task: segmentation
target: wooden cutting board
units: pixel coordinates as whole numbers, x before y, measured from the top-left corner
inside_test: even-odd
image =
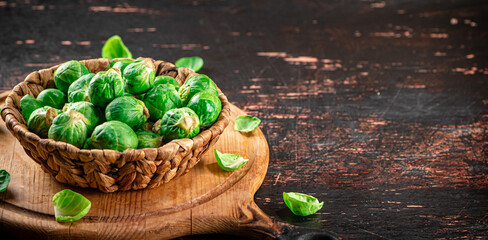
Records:
[[[189,173],[155,189],[112,193],[103,193],[97,190],[74,187],[56,182],[52,176],[42,171],[39,165],[28,157],[20,144],[7,129],[4,122],[0,118],[0,169],[6,169],[11,175],[11,181],[6,192],[0,193],[0,230],[22,238],[83,239],[164,239],[193,234],[216,233],[239,233],[260,238],[266,236],[270,237],[280,232],[281,224],[276,224],[257,207],[253,200],[254,194],[262,183],[266,173],[269,157],[267,141],[259,128],[248,134],[243,134],[233,129],[234,118],[245,113],[232,104],[232,120],[215,146],[221,152],[238,154],[249,160],[247,164],[233,172],[225,172],[217,165],[212,147]],[[54,193],[67,188],[82,194],[91,201],[92,206],[87,216],[78,221],[70,223],[59,223],[55,221],[52,200]],[[0,100],[2,107],[5,96],[0,96]]]

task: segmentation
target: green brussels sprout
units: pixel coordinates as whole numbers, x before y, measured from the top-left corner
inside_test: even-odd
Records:
[[[71,84],[69,88],[68,89],[68,102],[74,102],[89,101],[88,92],[89,84],[91,80],[95,75],[94,73],[90,73],[81,77]]]
[[[48,135],[49,138],[58,141],[62,141],[73,145],[79,148],[82,148],[87,137],[87,127],[85,123],[85,116],[78,112],[69,110],[66,112],[60,113],[53,121],[51,127],[49,128]]]
[[[90,73],[89,69],[84,65],[80,62],[75,60],[71,60],[62,64],[55,70],[54,75],[54,81],[57,88],[58,89],[67,94],[69,88],[71,84],[82,76],[86,74]]]
[[[63,111],[65,112],[70,110],[78,112],[84,115],[85,119],[85,123],[87,127],[88,133],[89,135],[93,131],[96,126],[103,120],[103,117],[101,111],[91,103],[89,102],[76,102],[72,103],[68,103],[64,106]]]
[[[192,97],[187,106],[195,112],[199,117],[200,123],[202,128],[206,128],[211,126],[215,122],[219,116],[221,111],[221,102],[218,96],[214,92],[206,90],[198,93]]]
[[[129,59],[123,59],[118,61],[113,64],[112,68],[116,68],[120,70],[122,73],[126,67],[130,64],[134,62],[133,60]]]
[[[176,80],[176,79],[170,76],[156,76],[155,80],[154,81],[154,86],[156,86],[162,84],[168,84],[173,85],[176,89],[177,91],[180,87],[180,85]]]
[[[215,95],[219,95],[218,94],[217,88],[215,84],[208,76],[201,74],[191,77],[182,85],[178,91],[180,97],[184,103],[186,105],[193,96],[199,92],[205,91],[206,90],[210,91],[215,92]]]
[[[84,143],[83,145],[83,149],[92,149],[94,148],[91,143],[91,139],[89,138],[87,138]]]
[[[131,96],[122,96],[114,100],[106,107],[105,112],[106,121],[117,120],[127,124],[133,129],[137,129],[145,123],[149,116],[149,111],[145,106],[143,102]]]
[[[63,111],[61,111],[48,106],[44,107],[40,108],[33,111],[27,123],[28,129],[33,132],[40,136],[42,138],[47,138],[49,129],[50,128],[54,118],[59,114]]]
[[[123,76],[125,83],[126,87],[126,91],[133,94],[140,94],[145,92],[150,89],[153,85],[155,77],[156,68],[152,60],[148,59],[144,59],[143,61],[136,61],[130,64],[125,68],[123,72]]]
[[[104,107],[114,99],[123,95],[124,93],[124,83],[119,69],[109,69],[107,72],[103,71],[96,74],[91,80],[89,85],[88,94],[90,100],[95,106]]]
[[[37,99],[42,105],[43,106],[49,106],[57,109],[61,109],[67,101],[66,94],[58,89],[54,89],[50,88],[52,89],[46,89],[40,92],[38,96],[37,95]]]
[[[150,119],[154,121],[161,119],[168,110],[182,106],[182,102],[179,96],[177,91],[173,85],[165,84],[162,84],[155,86],[151,89],[145,94],[143,99],[144,103],[148,109],[150,114]]]
[[[20,100],[20,106],[22,114],[22,115],[27,123],[31,114],[34,110],[38,109],[43,107],[43,105],[31,95],[27,94]]]
[[[129,148],[136,149],[138,145],[138,139],[136,133],[128,125],[124,123],[119,121],[113,120],[104,123],[96,127],[91,136],[90,141],[93,147],[99,149],[111,149],[119,151],[123,151]]]
[[[160,146],[161,146],[162,143],[161,136],[155,133],[148,131],[138,131],[136,132],[138,139],[138,149],[147,148],[156,148]]]
[[[200,124],[198,115],[194,111],[186,107],[180,108],[172,109],[166,112],[161,120],[160,125],[160,132],[163,137],[164,141],[168,142],[174,139],[183,138],[190,138],[196,136],[200,131]]]

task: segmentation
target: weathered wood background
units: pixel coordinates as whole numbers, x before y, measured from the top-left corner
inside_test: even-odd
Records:
[[[375,0],[353,1],[197,1],[141,1],[126,3],[119,1],[0,1],[0,90],[9,90],[32,71],[73,59],[99,58],[103,41],[114,34],[120,35],[134,55],[174,61],[181,57],[198,55],[204,58],[205,65],[201,72],[213,78],[232,103],[263,120],[261,127],[270,144],[270,164],[264,184],[256,195],[256,203],[272,218],[298,225],[329,230],[344,238],[428,239],[437,238],[488,238],[488,229],[488,3],[484,1],[409,1],[405,0],[385,1]],[[324,209],[309,217],[294,217],[282,201],[282,191],[296,191],[314,195],[325,202]],[[215,239],[216,236],[184,237],[184,239]]]

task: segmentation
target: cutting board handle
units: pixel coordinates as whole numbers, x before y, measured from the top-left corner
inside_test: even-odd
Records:
[[[256,239],[267,239],[290,240],[315,240],[319,239],[330,240],[337,240],[338,238],[331,233],[321,230],[305,228],[274,220],[267,215],[258,207],[254,201],[251,201],[246,209],[241,209],[242,216],[239,220],[239,227],[242,233],[247,233],[247,235]]]

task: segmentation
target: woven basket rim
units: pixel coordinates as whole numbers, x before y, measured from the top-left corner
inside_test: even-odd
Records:
[[[216,84],[219,98],[222,104],[221,111],[217,120],[208,128],[200,132],[195,136],[191,138],[185,138],[175,139],[169,142],[167,142],[157,148],[127,149],[121,152],[113,149],[85,149],[79,148],[69,143],[46,138],[42,138],[35,133],[29,130],[26,123],[28,121],[24,119],[25,124],[13,117],[13,126],[19,125],[25,128],[22,134],[26,136],[31,135],[32,140],[39,141],[48,141],[59,146],[56,148],[62,147],[66,144],[66,150],[71,151],[76,150],[81,154],[86,155],[96,151],[102,151],[106,154],[117,154],[115,155],[123,154],[129,151],[134,151],[138,154],[148,149],[159,149],[170,143],[176,143],[180,141],[184,141],[188,139],[195,140],[201,135],[208,131],[219,131],[215,125],[224,122],[228,122],[230,117],[230,113],[224,113],[224,109],[230,109],[230,104],[225,95]],[[4,107],[1,110],[1,114],[4,121],[7,122],[7,115],[11,114],[15,115],[10,108],[13,108],[21,112],[20,106],[12,106],[11,101],[8,101],[8,99],[12,100],[14,94],[17,94],[15,90],[23,85],[28,88],[28,84],[26,81],[29,76],[34,73],[39,73],[39,71],[48,70],[52,70],[53,73],[62,63],[61,63],[48,68],[42,69],[29,73],[23,81],[14,86],[6,98]],[[127,59],[136,60],[133,58],[118,58],[112,59],[96,58],[94,59],[90,59],[76,60],[81,62],[86,66],[85,62],[96,60],[100,61],[105,60],[109,60],[109,63],[123,59]],[[184,81],[189,80],[190,76],[199,75],[190,69],[182,67],[176,67],[178,73],[183,72],[188,73],[188,74]],[[146,59],[151,59],[155,63],[159,61],[162,63],[166,63],[173,64],[162,60],[155,60],[151,58]],[[194,143],[192,149],[198,148]],[[28,94],[26,93],[23,95],[18,95],[22,97]],[[13,131],[8,124],[6,125],[12,131]],[[155,68],[158,68],[157,64]]]

